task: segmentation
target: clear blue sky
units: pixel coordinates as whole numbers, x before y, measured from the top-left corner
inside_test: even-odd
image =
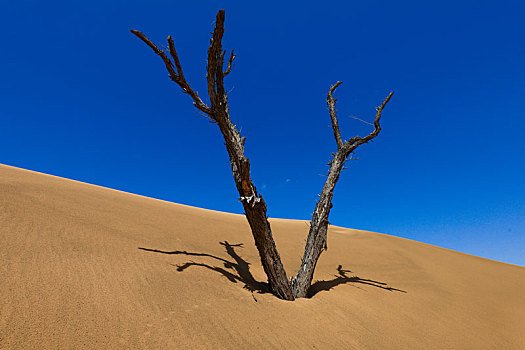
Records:
[[[198,114],[176,85],[170,82],[159,58],[128,31],[132,28],[145,32],[155,43],[164,43],[168,33],[174,37],[189,83],[205,97],[205,58],[216,10],[226,8],[225,48],[236,50],[237,59],[228,80],[232,118],[247,138],[247,155],[252,161],[253,179],[268,203],[270,216],[308,220],[323,182],[331,152],[336,149],[325,101],[327,89],[338,79],[345,82],[337,91],[340,124],[345,138],[370,132],[370,127],[349,117],[353,115],[371,122],[375,108],[392,89],[396,93],[383,114],[383,130],[375,142],[361,147],[336,187],[331,223],[341,226],[383,232],[510,263],[525,265],[525,153],[523,104],[525,93],[524,1],[334,1],[330,2],[168,1],[21,1],[3,1],[0,10],[1,51],[0,60],[0,163],[21,167],[175,202],[229,212],[241,213],[225,150],[217,127]]]

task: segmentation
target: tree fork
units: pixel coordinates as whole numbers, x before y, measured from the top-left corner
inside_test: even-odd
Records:
[[[207,69],[207,87],[211,106],[206,105],[189,84],[183,74],[181,64],[172,38],[168,35],[169,58],[165,51],[160,49],[139,31],[131,30],[131,32],[144,42],[162,59],[172,81],[179,85],[183,92],[192,98],[194,106],[202,112],[213,122],[217,124],[223,136],[230,161],[234,181],[262,263],[271,291],[278,297],[285,300],[306,297],[310,287],[316,265],[322,251],[327,249],[327,239],[328,219],[332,203],[333,191],[346,161],[357,147],[370,141],[378,135],[381,129],[379,123],[382,111],[392,96],[392,91],[377,109],[373,131],[365,137],[353,137],[343,143],[338,124],[333,93],[342,82],[338,82],[330,87],[327,100],[337,150],[329,164],[330,168],[327,178],[313,214],[301,266],[296,276],[289,282],[273,238],[270,224],[267,218],[267,206],[262,196],[258,193],[250,175],[250,161],[244,154],[245,139],[231,121],[226,90],[224,86],[224,77],[230,73],[235,56],[232,49],[227,65],[227,69],[223,70],[225,52],[222,47],[222,39],[224,32],[225,10],[219,10],[216,17],[216,22],[208,50]]]
[[[302,259],[300,268],[296,275],[292,280],[292,289],[294,298],[301,298],[306,297],[312,281],[317,262],[323,250],[327,250],[327,232],[329,223],[328,219],[332,204],[333,191],[348,158],[354,151],[359,146],[370,141],[378,135],[381,130],[380,124],[380,120],[383,109],[392,97],[393,91],[389,94],[380,106],[376,108],[376,114],[374,122],[374,130],[368,135],[364,137],[353,137],[343,143],[340,132],[335,106],[336,99],[333,96],[333,92],[343,83],[339,81],[331,86],[327,95],[327,102],[329,109],[334,136],[338,149],[336,153],[333,153],[333,158],[329,163],[330,169],[322,191],[313,213],[304,253]]]

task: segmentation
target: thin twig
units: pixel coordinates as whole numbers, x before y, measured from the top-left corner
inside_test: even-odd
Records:
[[[369,125],[374,126],[374,124],[368,122],[356,117],[352,116],[350,117],[354,119],[355,119]]]

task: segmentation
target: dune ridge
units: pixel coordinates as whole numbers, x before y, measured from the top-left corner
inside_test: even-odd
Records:
[[[525,268],[473,256],[389,235],[330,226],[328,249],[319,260],[311,298],[288,302],[277,299],[267,291],[266,280],[244,216],[180,205],[4,165],[0,166],[0,349],[94,348],[129,349],[289,348],[388,349],[525,349]],[[298,268],[307,232],[306,221],[271,219],[276,242],[287,272],[291,274]]]

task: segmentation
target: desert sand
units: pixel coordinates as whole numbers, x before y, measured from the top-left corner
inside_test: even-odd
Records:
[[[0,164],[0,349],[248,349],[525,349],[525,268],[490,260],[388,235],[330,226],[327,249],[319,261],[311,298],[289,302],[278,299],[265,290],[265,279],[245,216],[196,208],[140,196]],[[286,269],[290,275],[298,268],[308,228],[305,221],[271,219],[275,239]]]

